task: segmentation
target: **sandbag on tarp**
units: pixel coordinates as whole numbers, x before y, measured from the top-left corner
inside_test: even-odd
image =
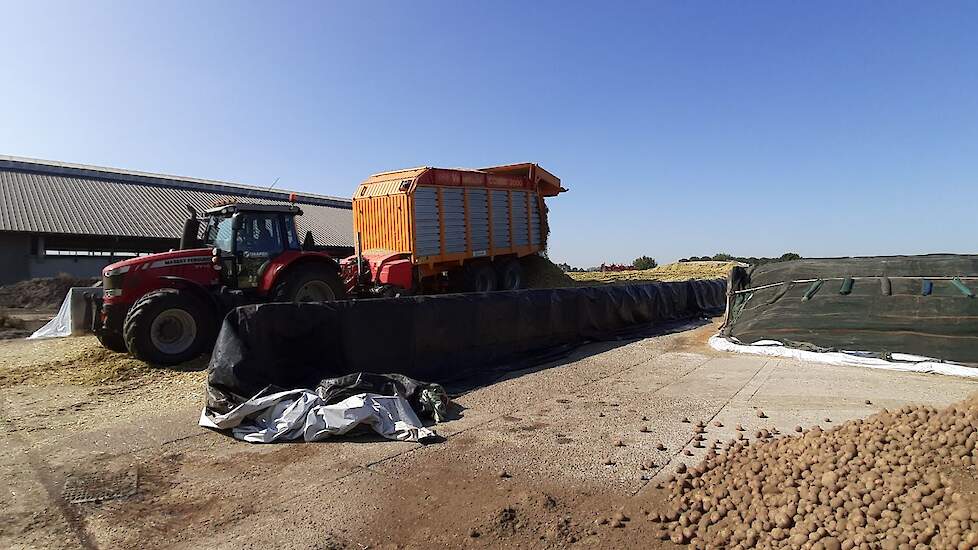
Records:
[[[727,316],[721,334],[747,344],[765,340],[774,340],[796,348],[871,352],[882,359],[894,353],[915,355],[968,364],[978,364],[978,301],[973,297],[978,285],[978,255],[935,255],[813,259],[790,261],[734,270],[730,279]]]
[[[636,327],[719,313],[725,301],[725,282],[718,280],[429,296],[306,304],[281,303],[244,306],[231,311],[225,318],[214,349],[208,371],[208,406],[223,408],[242,402],[270,386],[283,389],[315,387],[322,379],[354,372],[395,372],[431,382],[450,381],[465,372],[504,363],[553,348],[607,338]]]

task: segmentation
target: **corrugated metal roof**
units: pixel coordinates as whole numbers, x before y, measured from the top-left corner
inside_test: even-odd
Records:
[[[189,204],[201,211],[215,201],[235,198],[248,202],[267,204],[287,204],[290,191],[278,190],[273,191],[230,183],[18,158],[0,155],[0,231],[158,238],[179,238],[186,215],[185,205]],[[318,245],[352,246],[352,206],[350,200],[296,192],[296,203],[300,205],[304,214],[296,220],[302,238],[307,229],[312,231]]]

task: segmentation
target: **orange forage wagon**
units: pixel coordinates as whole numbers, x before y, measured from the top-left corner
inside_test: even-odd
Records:
[[[359,185],[353,197],[353,215],[357,254],[342,261],[343,276],[351,294],[365,293],[382,296],[444,289],[479,292],[520,289],[523,284],[522,258],[545,250],[548,232],[545,199],[565,191],[558,178],[536,164],[524,163],[479,169],[454,169],[423,167],[375,174]]]

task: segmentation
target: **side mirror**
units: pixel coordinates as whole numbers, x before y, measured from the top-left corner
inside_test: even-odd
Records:
[[[237,254],[238,232],[241,228],[243,224],[243,216],[241,212],[234,213],[231,218],[232,237],[230,241],[230,253],[232,256]]]

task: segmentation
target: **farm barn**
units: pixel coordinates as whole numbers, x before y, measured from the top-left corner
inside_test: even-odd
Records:
[[[217,200],[239,199],[268,204],[287,204],[292,190],[274,190],[227,182],[0,155],[0,257],[4,260],[0,269],[0,284],[64,273],[78,277],[96,277],[104,266],[133,255],[165,251],[177,247],[188,204],[200,210]],[[300,235],[311,229],[317,244],[335,248],[339,252],[352,251],[352,205],[349,199],[295,192],[295,199],[305,213],[298,221]]]

